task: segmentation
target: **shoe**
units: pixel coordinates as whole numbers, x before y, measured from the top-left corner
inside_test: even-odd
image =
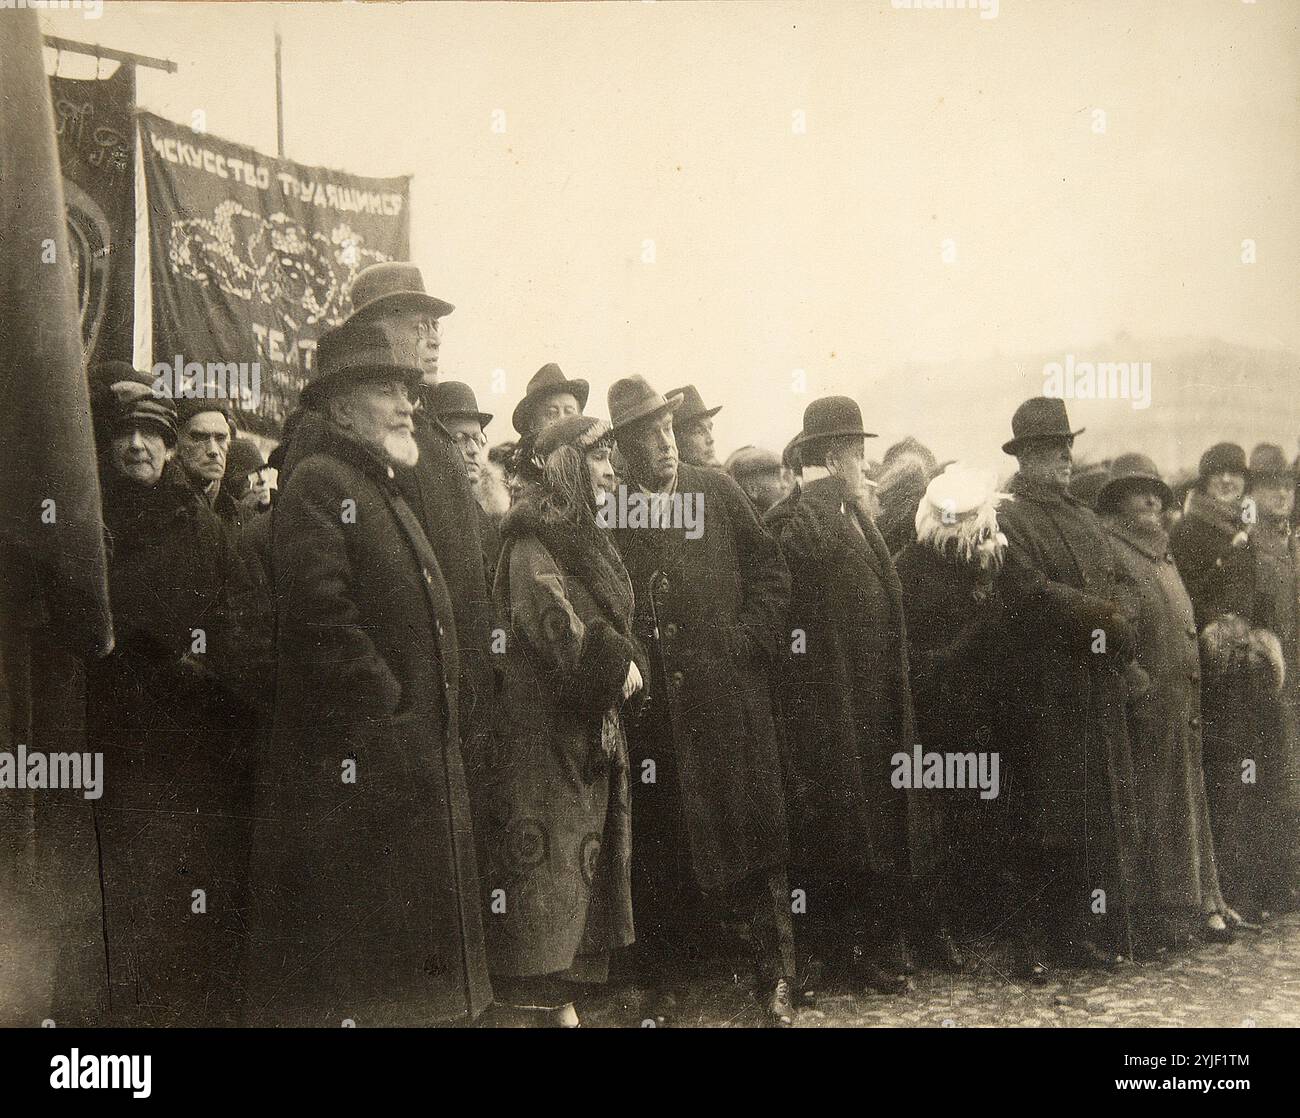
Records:
[[[782,977],[776,980],[766,1008],[769,1026],[779,1028],[792,1028],[794,1019],[794,1009],[791,996],[791,983],[788,978]]]
[[[1089,940],[1081,940],[1072,945],[1063,960],[1066,964],[1086,969],[1103,970],[1112,972],[1118,969],[1127,962],[1125,956],[1108,950]]]
[[[550,1011],[550,1027],[565,1029],[580,1028],[581,1024],[574,1003],[571,1002]]]
[[[1202,939],[1207,942],[1222,943],[1230,943],[1235,941],[1236,935],[1234,929],[1228,925],[1223,916],[1218,913],[1212,913],[1207,915],[1200,928],[1200,934]]]
[[[1037,952],[1023,946],[1016,953],[1009,968],[1011,977],[1026,984],[1043,985],[1052,978],[1052,968],[1038,958]]]
[[[1262,931],[1261,925],[1250,921],[1242,917],[1236,910],[1229,906],[1223,914],[1224,919],[1228,927],[1235,930],[1258,932]]]

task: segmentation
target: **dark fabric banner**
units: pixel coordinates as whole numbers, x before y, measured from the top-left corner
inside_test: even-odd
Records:
[[[224,366],[215,383],[239,387],[235,417],[242,428],[274,438],[312,371],[317,337],[349,314],[351,286],[357,272],[371,263],[409,256],[409,176],[376,179],[280,160],[141,112],[139,120],[149,211],[153,317],[153,373],[164,363],[174,366],[174,384],[204,368],[209,385],[214,383],[212,366]]]
[[[51,77],[50,85],[60,166],[62,172],[69,243],[87,366],[109,359],[131,361],[133,344],[134,280],[135,69],[124,64],[102,81]]]

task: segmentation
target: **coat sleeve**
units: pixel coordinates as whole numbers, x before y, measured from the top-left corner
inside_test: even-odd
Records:
[[[511,548],[509,574],[511,624],[516,634],[525,640],[538,659],[539,671],[563,704],[583,714],[599,714],[619,704],[629,665],[636,659],[636,646],[603,617],[584,624],[566,594],[564,575],[548,551],[534,538],[520,540]]]
[[[280,644],[319,673],[318,686],[335,695],[347,695],[347,708],[356,712],[358,720],[389,717],[400,707],[402,688],[366,630],[357,597],[347,533],[358,528],[344,524],[342,512],[345,498],[359,499],[359,493],[346,493],[347,486],[331,465],[319,458],[303,462],[292,476],[275,515],[273,549]]]
[[[713,472],[718,484],[717,493],[729,516],[742,579],[743,599],[738,622],[738,631],[732,638],[742,659],[760,655],[765,661],[773,662],[783,641],[781,630],[788,614],[791,591],[790,573],[776,540],[763,526],[748,499],[735,481],[729,475]]]

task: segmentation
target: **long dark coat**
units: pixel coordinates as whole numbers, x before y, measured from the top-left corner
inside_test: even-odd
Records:
[[[608,537],[591,522],[592,538],[584,538],[574,526],[544,523],[532,500],[514,506],[501,526],[506,543],[494,592],[498,616],[509,619],[509,634],[502,662],[501,719],[484,777],[487,807],[476,819],[487,851],[484,889],[505,905],[488,906],[487,927],[491,968],[495,975],[545,975],[565,972],[584,980],[604,978],[610,951],[630,944],[634,937],[631,889],[631,822],[626,739],[620,715],[623,682],[633,661],[648,679],[650,667],[631,636],[633,597],[630,581]]]
[[[474,842],[457,733],[457,653],[452,609],[436,557],[385,464],[328,425],[310,456],[296,464],[281,493],[272,528],[278,614],[278,673],[274,733],[257,769],[257,815],[250,883],[252,897],[246,1016],[249,1022],[294,1025],[418,1025],[475,1017],[489,1002]]]
[[[908,646],[908,661],[918,739],[926,752],[999,754],[999,788],[997,797],[981,798],[978,790],[932,790],[926,797],[935,837],[934,887],[948,895],[940,898],[951,912],[973,918],[988,908],[998,888],[997,875],[1003,868],[1007,799],[1002,793],[1003,722],[1009,698],[1000,683],[1007,638],[1005,608],[994,577],[975,563],[941,553],[928,544],[912,541],[894,559],[902,591]],[[979,921],[969,920],[974,931]]]
[[[669,902],[665,892],[684,885],[712,891],[787,863],[787,829],[781,775],[767,676],[788,605],[789,574],[776,546],[735,481],[720,471],[681,465],[676,483],[679,493],[703,493],[703,533],[689,540],[682,528],[617,528],[616,543],[632,581],[636,600],[634,632],[651,656],[650,703],[629,728],[632,769],[634,875],[644,883],[647,903]]]
[[[1142,904],[1199,913],[1222,910],[1202,761],[1199,651],[1193,608],[1162,533],[1141,533],[1114,521],[1107,525],[1115,544],[1119,578],[1137,612],[1137,662],[1151,680],[1148,692],[1130,701],[1129,726],[1141,844],[1145,860]]]
[[[886,544],[870,518],[861,513],[856,529],[845,511],[843,485],[838,479],[826,478],[809,483],[767,512],[765,523],[779,543],[791,575],[791,599],[784,632],[795,635],[782,643],[776,673],[787,739],[801,794],[791,816],[792,864],[839,878],[861,878],[864,873],[906,877],[912,872],[908,835],[910,793],[893,785],[891,759],[899,752],[910,753],[915,738],[901,588]]]
[[[230,1025],[238,1002],[234,977],[240,952],[251,810],[249,772],[252,745],[234,699],[221,683],[232,637],[230,599],[237,563],[227,535],[211,508],[168,466],[158,484],[146,490],[105,469],[104,500],[116,642],[112,655],[88,665],[87,724],[90,748],[104,754],[104,791],[93,809],[102,880],[111,1021],[129,1025]]]
[[[1221,889],[1227,904],[1254,918],[1267,902],[1268,887],[1280,852],[1271,822],[1278,783],[1274,775],[1285,771],[1285,726],[1280,703],[1259,676],[1252,672],[1222,673],[1202,647],[1203,756],[1207,794]],[[1256,628],[1270,629],[1273,623],[1268,598],[1259,584],[1255,547],[1241,518],[1219,507],[1204,494],[1194,493],[1187,514],[1171,531],[1170,547],[1194,607],[1196,627],[1201,632],[1230,613]],[[1256,775],[1254,782],[1242,780],[1244,761],[1251,761]]]
[[[1095,653],[1097,630],[1106,631],[1122,598],[1116,586],[1116,564],[1108,535],[1093,512],[1069,494],[1046,493],[1029,486],[1018,473],[1008,485],[1014,499],[999,508],[999,521],[1009,541],[1007,560],[999,580],[1008,615],[1010,649],[1001,683],[1018,701],[1008,728],[1009,765],[1004,757],[1004,782],[1019,786],[1026,836],[1053,861],[1063,857],[1089,890],[1105,889],[1108,911],[1134,895],[1134,861],[1137,843],[1135,806],[1126,720],[1127,689],[1123,658],[1112,636],[1105,653]],[[1083,914],[1089,897],[1079,896],[1077,913]]]

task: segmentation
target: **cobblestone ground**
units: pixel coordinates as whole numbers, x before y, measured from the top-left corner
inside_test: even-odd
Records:
[[[1205,944],[1187,953],[1143,964],[1131,964],[1111,976],[1073,970],[1042,987],[1020,986],[1000,976],[990,960],[968,975],[918,973],[912,993],[897,997],[858,997],[832,988],[823,992],[816,1007],[798,1009],[795,1025],[800,1028],[838,1027],[1275,1027],[1300,1025],[1300,913],[1273,919],[1261,933],[1240,935],[1233,944]],[[685,1004],[681,1024],[708,1027],[753,1027],[761,1022],[746,981],[718,971],[694,990]],[[583,1017],[590,1027],[635,1024],[639,992],[625,987],[593,1000]]]

